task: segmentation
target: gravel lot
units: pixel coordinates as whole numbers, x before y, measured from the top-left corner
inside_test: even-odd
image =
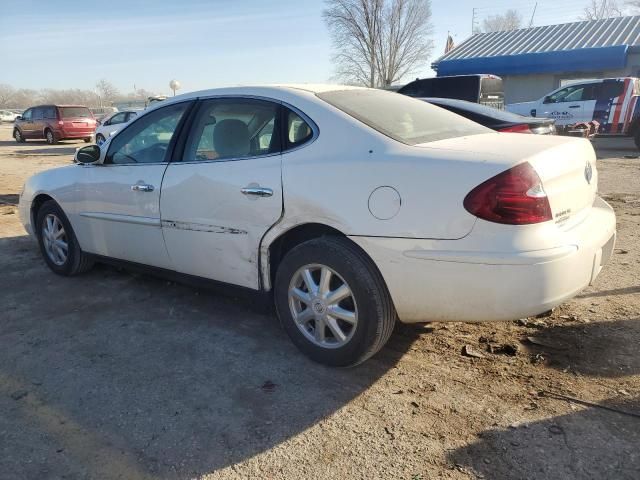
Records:
[[[235,298],[101,265],[82,277],[62,278],[51,273],[19,223],[15,207],[24,179],[34,172],[70,162],[76,144],[69,141],[53,147],[34,140],[20,146],[11,140],[11,126],[0,126],[0,348],[0,476],[5,479],[260,478],[264,479],[339,478],[456,479],[479,478],[504,479],[635,479],[640,478],[640,238],[640,159],[623,157],[638,153],[629,140],[598,141],[601,192],[617,211],[619,239],[614,257],[593,286],[545,318],[500,323],[399,326],[387,347],[364,365],[343,371],[312,364],[294,348],[271,313],[248,299]],[[482,353],[483,359],[462,355],[465,346]]]

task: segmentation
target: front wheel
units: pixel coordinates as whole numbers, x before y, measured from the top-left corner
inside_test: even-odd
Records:
[[[81,250],[71,226],[65,214],[57,203],[51,200],[44,203],[38,211],[36,219],[36,229],[39,246],[44,259],[51,270],[59,275],[70,276],[85,272],[93,266],[93,261]]]
[[[82,140],[86,143],[90,143],[92,140],[92,138],[91,137],[87,137]]]
[[[305,242],[292,249],[281,262],[275,278],[275,300],[277,312],[283,326],[294,343],[301,351],[317,362],[332,366],[346,367],[359,364],[379,351],[391,335],[395,321],[396,315],[391,299],[381,275],[371,260],[352,241],[339,237],[325,237]]]
[[[26,140],[22,134],[18,128],[14,129],[14,139],[19,143],[24,143]]]

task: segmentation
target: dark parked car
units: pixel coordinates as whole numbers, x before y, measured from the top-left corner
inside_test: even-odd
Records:
[[[30,108],[25,111],[16,119],[13,134],[16,141],[21,143],[29,139],[44,139],[51,145],[61,140],[70,139],[82,139],[87,143],[91,142],[96,128],[96,121],[90,110],[86,106],[66,105],[43,105]]]
[[[436,97],[464,100],[497,108],[504,109],[504,91],[502,79],[498,76],[485,74],[476,74],[472,75],[466,75],[435,77],[422,79],[417,79],[398,89],[397,93],[417,98]]]
[[[542,134],[556,134],[555,120],[545,118],[527,117],[490,107],[467,101],[442,98],[422,98],[422,100],[460,115],[482,125],[497,131],[504,132]]]

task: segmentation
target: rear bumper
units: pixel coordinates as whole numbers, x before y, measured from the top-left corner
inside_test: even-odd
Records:
[[[93,137],[95,133],[95,129],[89,129],[85,130],[72,130],[74,131],[62,130],[56,132],[58,139],[81,139],[86,138]]]
[[[615,215],[611,207],[600,198],[596,198],[590,213],[581,223],[562,235],[566,242],[550,248],[510,252],[484,251],[459,248],[487,241],[472,232],[464,242],[360,237],[352,237],[372,258],[382,273],[390,292],[400,320],[406,323],[430,321],[475,321],[512,320],[542,313],[568,300],[594,281],[613,252],[616,235]]]

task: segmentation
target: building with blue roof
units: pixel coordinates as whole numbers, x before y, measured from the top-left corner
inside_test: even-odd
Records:
[[[473,74],[494,74],[503,77],[506,104],[537,99],[568,81],[575,80],[631,76],[640,76],[640,16],[622,17],[545,26],[507,31],[475,34],[446,54],[431,64],[438,76]]]

